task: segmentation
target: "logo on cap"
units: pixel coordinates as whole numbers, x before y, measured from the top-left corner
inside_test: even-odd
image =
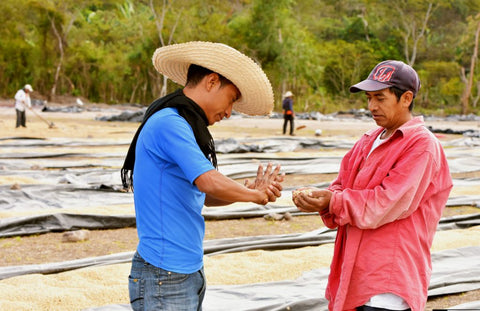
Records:
[[[395,67],[388,65],[382,65],[378,67],[374,73],[372,79],[377,81],[380,82],[389,82],[392,77],[392,76],[395,71]]]

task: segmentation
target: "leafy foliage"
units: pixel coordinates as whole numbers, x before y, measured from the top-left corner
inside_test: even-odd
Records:
[[[480,17],[480,2],[473,0],[460,1],[448,0],[429,1],[411,0],[386,1],[378,0],[226,0],[174,0],[2,0],[0,4],[0,37],[0,97],[10,97],[26,83],[32,84],[37,93],[46,97],[64,94],[87,97],[91,101],[115,104],[124,102],[148,104],[159,95],[163,85],[170,91],[177,87],[173,82],[164,80],[154,69],[151,63],[151,57],[156,48],[166,44],[198,40],[222,42],[233,46],[251,57],[262,66],[272,82],[278,111],[283,92],[290,90],[296,95],[296,111],[319,111],[325,113],[344,108],[365,106],[364,97],[350,94],[349,87],[367,76],[375,64],[384,59],[398,59],[413,65],[421,77],[422,88],[416,100],[416,111],[427,113],[462,113],[461,100],[466,88],[466,82],[471,76],[473,83],[469,96],[471,104],[466,112],[477,112],[477,103],[480,98],[478,60],[471,66],[475,56],[475,33]]]

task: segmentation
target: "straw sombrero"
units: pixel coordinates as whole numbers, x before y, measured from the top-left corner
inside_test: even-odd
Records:
[[[231,81],[241,92],[241,99],[234,104],[233,109],[238,112],[250,115],[263,115],[268,114],[272,111],[274,101],[272,88],[269,80],[259,65],[250,58],[233,48],[224,44],[208,42],[195,41],[184,43],[171,45],[158,48],[153,55],[152,60],[156,70],[178,84],[184,86],[186,82],[188,68],[192,63],[206,68],[220,74]]]

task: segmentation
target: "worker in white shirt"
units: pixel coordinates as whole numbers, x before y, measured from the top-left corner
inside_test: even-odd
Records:
[[[30,84],[26,84],[23,88],[23,89],[18,90],[15,96],[16,121],[16,128],[20,127],[21,126],[26,127],[26,116],[25,109],[31,107],[31,102],[30,95],[29,93],[33,92],[33,88]]]

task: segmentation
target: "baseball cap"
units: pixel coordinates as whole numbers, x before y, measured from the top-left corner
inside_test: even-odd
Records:
[[[33,92],[33,89],[31,85],[30,84],[26,84],[24,87],[24,89],[29,90],[27,91]]]
[[[377,91],[391,87],[396,87],[401,90],[406,91],[413,91],[414,98],[420,88],[420,80],[415,70],[410,66],[401,61],[391,60],[386,60],[376,65],[369,75],[367,79],[360,82],[350,87],[350,92],[354,93],[362,91]]]

